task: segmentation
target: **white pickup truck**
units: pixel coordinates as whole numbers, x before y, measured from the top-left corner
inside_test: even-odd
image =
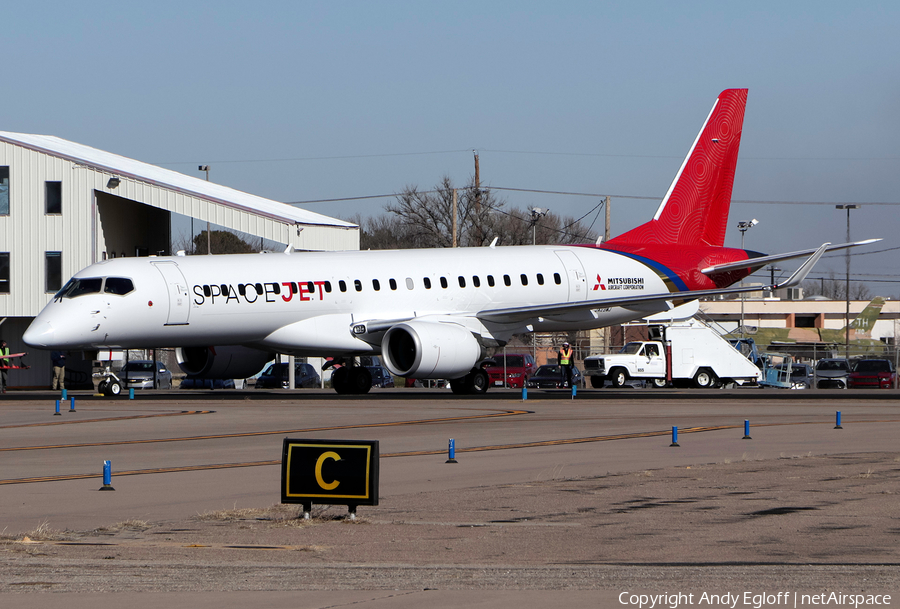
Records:
[[[584,360],[584,374],[591,377],[591,386],[597,388],[603,387],[607,380],[615,387],[620,387],[630,380],[646,380],[656,387],[665,387],[671,384],[707,388],[731,384],[756,383],[761,377],[760,370],[714,330],[699,320],[691,319],[686,321],[649,326],[651,340],[627,343],[618,354],[588,356]]]

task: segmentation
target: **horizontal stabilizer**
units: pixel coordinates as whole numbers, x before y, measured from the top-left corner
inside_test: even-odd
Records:
[[[704,275],[709,275],[741,269],[751,269],[755,271],[769,264],[782,261],[796,258],[807,257],[815,253],[818,248],[787,253],[753,258],[742,261],[715,265],[701,270]],[[881,239],[868,239],[863,241],[833,245],[829,245],[825,251],[828,252],[871,244],[883,240]]]

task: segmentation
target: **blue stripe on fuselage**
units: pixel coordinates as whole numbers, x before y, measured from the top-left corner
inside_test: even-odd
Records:
[[[679,291],[690,291],[685,283],[677,274],[667,267],[656,261],[636,254],[610,249],[604,251],[610,251],[625,256],[642,263],[658,272],[661,275],[669,279]]]

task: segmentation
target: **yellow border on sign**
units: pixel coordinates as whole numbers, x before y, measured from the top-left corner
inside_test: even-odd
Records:
[[[285,476],[285,497],[308,497],[342,499],[369,499],[372,495],[369,487],[370,477],[370,471],[372,455],[372,445],[368,444],[333,444],[311,443],[289,443],[287,459],[287,471],[288,475]],[[290,478],[292,451],[295,446],[300,447],[333,448],[341,448],[366,449],[365,495],[315,494],[290,493]]]

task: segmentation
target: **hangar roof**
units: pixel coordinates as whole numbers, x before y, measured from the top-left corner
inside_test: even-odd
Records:
[[[0,141],[4,141],[105,171],[118,176],[126,177],[182,192],[226,206],[236,208],[283,222],[294,224],[357,228],[354,224],[227,187],[194,177],[53,136],[17,133],[0,131]]]

